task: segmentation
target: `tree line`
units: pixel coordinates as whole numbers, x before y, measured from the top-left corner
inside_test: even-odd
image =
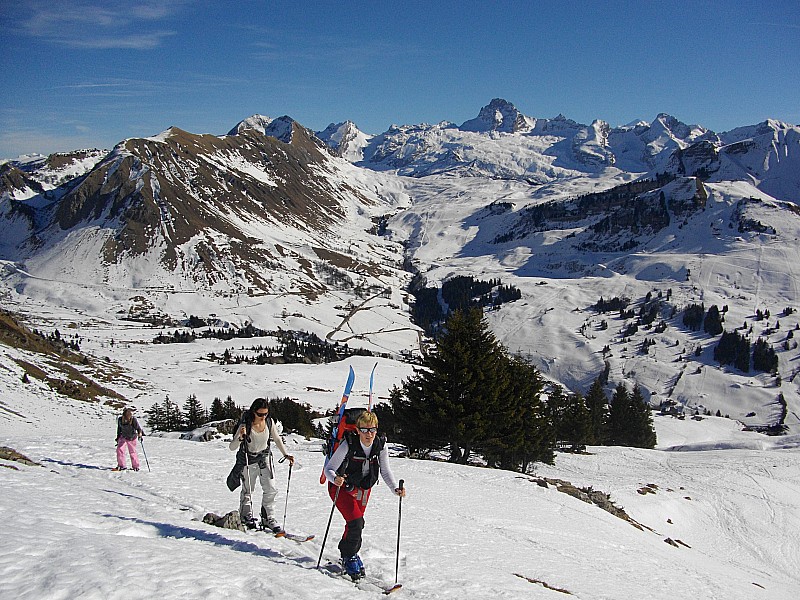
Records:
[[[415,301],[411,309],[412,320],[430,335],[434,335],[436,330],[449,315],[456,311],[472,308],[497,308],[505,303],[521,299],[521,291],[513,285],[504,285],[499,278],[485,281],[469,276],[456,276],[442,283],[441,289],[437,286],[425,287],[420,275],[411,286]]]
[[[189,394],[182,407],[167,397],[160,403],[154,403],[145,413],[147,426],[153,431],[191,431],[209,423],[227,420],[238,421],[245,409],[237,405],[230,395],[223,401],[218,397],[214,398],[208,411],[194,394]],[[270,418],[281,422],[284,432],[291,432],[310,437],[317,434],[312,421],[324,416],[311,409],[308,404],[298,402],[288,397],[269,399]]]
[[[302,331],[289,331],[285,330],[269,331],[257,328],[250,323],[241,328],[231,328],[209,329],[198,333],[193,330],[176,330],[172,333],[160,333],[153,340],[153,344],[182,343],[191,343],[199,339],[217,339],[226,340],[259,337],[273,337],[278,340],[275,346],[254,346],[249,349],[256,354],[236,354],[227,349],[220,355],[209,353],[208,358],[221,364],[252,364],[325,363],[343,360],[351,356],[376,356],[376,353],[366,349],[352,348],[347,344],[332,343],[321,339],[316,334]],[[205,322],[194,317],[189,317],[199,326]]]

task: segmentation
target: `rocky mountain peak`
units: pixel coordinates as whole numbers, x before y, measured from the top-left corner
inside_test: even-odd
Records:
[[[536,119],[524,115],[511,103],[503,99],[495,98],[488,105],[483,107],[476,118],[465,122],[459,127],[463,131],[483,132],[494,131],[512,133],[525,132],[529,131],[536,125]]]
[[[351,162],[358,162],[364,159],[364,149],[368,144],[372,137],[361,132],[353,122],[349,120],[341,123],[331,123],[324,131],[316,132],[316,136],[320,139],[332,150],[335,155],[342,157]]]
[[[228,135],[236,135],[248,130],[256,130],[262,133],[264,133],[266,129],[273,120],[271,117],[258,114],[255,114],[241,121],[233,128],[228,133]]]

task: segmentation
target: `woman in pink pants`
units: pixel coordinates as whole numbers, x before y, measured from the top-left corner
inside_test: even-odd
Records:
[[[142,429],[130,408],[126,408],[123,412],[122,416],[117,419],[117,435],[116,439],[117,445],[116,453],[117,461],[117,466],[114,470],[119,471],[126,469],[125,450],[127,448],[131,461],[131,465],[134,471],[138,471],[140,465],[137,453],[137,442],[144,434]]]

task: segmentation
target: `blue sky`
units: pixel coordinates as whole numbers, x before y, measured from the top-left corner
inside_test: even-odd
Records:
[[[457,1],[405,2],[163,0],[154,1],[80,0],[0,0],[0,158],[92,147],[109,148],[125,138],[153,135],[173,125],[192,132],[222,134],[255,112],[273,117],[287,114],[314,131],[349,118],[367,133],[383,133],[391,124],[469,120],[494,97],[506,98],[528,115],[542,119],[560,114],[586,124],[599,117],[615,126],[639,119],[651,120],[661,111],[720,132],[772,118],[798,124],[800,115],[800,1],[769,2],[744,0],[698,1]]]

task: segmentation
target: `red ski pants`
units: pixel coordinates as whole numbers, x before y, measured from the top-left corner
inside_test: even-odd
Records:
[[[358,488],[348,491],[343,486],[339,488],[329,483],[328,489],[331,499],[336,501],[336,507],[345,519],[346,524],[343,536],[338,545],[342,557],[346,558],[358,554],[362,541],[362,533],[364,526],[364,516],[371,490]],[[340,489],[338,497],[336,493]]]

